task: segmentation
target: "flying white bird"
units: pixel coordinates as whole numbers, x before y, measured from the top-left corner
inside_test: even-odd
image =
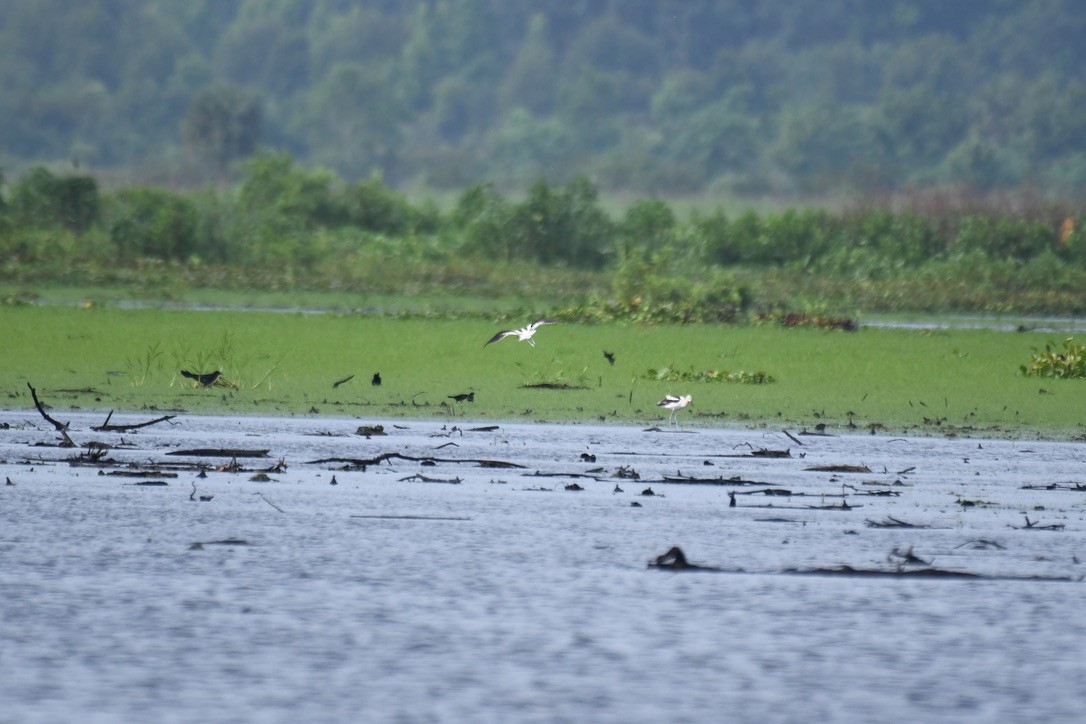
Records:
[[[540,319],[523,328],[512,330],[508,330],[500,331],[491,338],[483,347],[506,337],[516,335],[519,341],[528,341],[531,346],[535,347],[535,343],[532,338],[540,326],[548,324],[556,324],[558,320]]]
[[[671,395],[667,395],[657,403],[657,407],[662,407],[671,410],[671,414],[669,418],[669,423],[676,424],[676,416],[679,410],[684,408],[692,402],[692,395],[677,396]]]

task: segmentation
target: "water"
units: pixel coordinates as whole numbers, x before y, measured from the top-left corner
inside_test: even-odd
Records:
[[[1086,482],[1086,444],[867,436],[802,437],[802,447],[778,431],[705,429],[647,432],[640,428],[507,424],[487,433],[436,421],[383,422],[389,435],[367,439],[353,433],[362,420],[182,417],[134,433],[94,433],[101,416],[53,414],[71,423],[73,440],[128,444],[108,454],[119,466],[199,460],[221,466],[229,459],[167,457],[168,450],[209,447],[269,449],[269,458],[238,459],[248,472],[182,471],[158,488],[132,485],[155,475],[119,479],[67,461],[75,451],[39,446],[58,437],[32,412],[0,413],[0,477],[14,481],[0,493],[0,722],[88,721],[697,722],[722,721],[1079,721],[1086,712],[1086,613],[1082,604],[1086,490],[1025,490],[1021,486]],[[896,569],[908,548],[936,568],[982,575],[976,579],[794,575],[788,569]],[[410,457],[514,462],[522,469],[443,461],[432,466],[397,458],[351,472],[319,458],[373,458],[392,451]],[[726,573],[648,570],[646,563],[677,544],[693,562],[725,568]],[[751,480],[746,486],[666,483],[664,475]],[[807,467],[864,464],[870,473],[815,472]],[[762,448],[791,451],[789,458],[731,457]],[[282,459],[287,467],[262,483],[249,478]],[[788,489],[792,497],[740,493],[730,508],[728,494],[768,489]],[[892,518],[926,528],[870,527]],[[635,470],[641,480],[613,476]]]

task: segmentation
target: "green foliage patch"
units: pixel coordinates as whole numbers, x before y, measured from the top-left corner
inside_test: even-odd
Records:
[[[0,282],[133,287],[136,296],[178,298],[194,287],[278,291],[349,291],[366,294],[512,296],[563,304],[566,319],[659,324],[744,321],[753,313],[781,314],[784,324],[819,308],[819,323],[864,311],[989,311],[1073,315],[1086,312],[1086,225],[1082,208],[1039,200],[1011,206],[980,197],[915,195],[897,209],[878,202],[841,211],[807,209],[698,213],[683,221],[662,199],[633,201],[617,221],[604,211],[596,186],[581,176],[561,185],[538,180],[523,199],[506,198],[487,183],[470,187],[447,213],[431,203],[414,204],[376,178],[347,184],[328,170],[300,168],[288,154],[262,154],[245,163],[245,176],[237,188],[183,192],[150,188],[123,188],[103,193],[90,177],[35,170],[11,185],[9,204],[0,205]]]
[[[750,372],[741,370],[733,372],[712,369],[704,370],[679,370],[670,365],[657,369],[650,369],[644,374],[644,379],[677,382],[722,382],[742,384],[767,384],[777,381],[774,377],[762,371]]]
[[[1057,349],[1048,343],[1043,351],[1035,350],[1028,365],[1022,365],[1020,369],[1023,374],[1029,376],[1074,379],[1086,379],[1086,346],[1075,342],[1073,338],[1065,338]]]

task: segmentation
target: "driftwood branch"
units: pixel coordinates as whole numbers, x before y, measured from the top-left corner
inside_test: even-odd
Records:
[[[889,515],[885,520],[879,521],[868,519],[866,523],[868,527],[877,528],[929,528],[930,526],[926,525],[909,523],[893,517]]]
[[[804,446],[804,443],[799,440],[798,438],[793,435],[786,429],[782,429],[782,432],[797,445]]]
[[[109,422],[114,411],[110,411],[102,425],[98,426],[92,426],[91,429],[95,431],[118,432],[125,432],[172,420],[176,415],[167,415],[151,420],[145,422],[122,425],[113,425]]]
[[[48,415],[38,397],[35,389],[28,381],[27,385],[31,392],[33,400],[37,409],[43,418],[52,425],[62,436],[64,440],[61,447],[77,447],[68,434],[68,423],[61,423]]]
[[[503,461],[480,459],[451,459],[431,457],[416,457],[392,452],[382,454],[374,458],[368,459],[334,457],[310,461],[307,464],[320,464],[339,463],[347,465],[353,468],[360,468],[364,471],[370,466],[375,466],[386,461],[397,459],[431,465],[439,463],[466,464],[475,464],[485,468],[515,468],[522,469],[526,466]]]
[[[434,483],[457,484],[463,483],[462,481],[458,476],[450,479],[436,478],[428,477],[420,474],[416,474],[399,479],[399,482],[415,482]]]

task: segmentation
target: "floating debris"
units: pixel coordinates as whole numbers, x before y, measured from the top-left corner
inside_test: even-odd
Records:
[[[804,468],[805,471],[840,473],[871,473],[872,471],[866,465],[824,465]]]
[[[679,546],[674,546],[665,553],[657,557],[648,563],[649,568],[672,570],[697,571],[720,571],[721,569],[715,567],[698,565],[689,562]]]

